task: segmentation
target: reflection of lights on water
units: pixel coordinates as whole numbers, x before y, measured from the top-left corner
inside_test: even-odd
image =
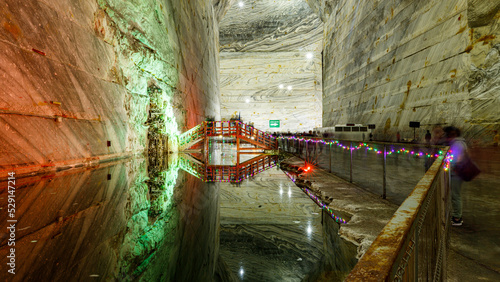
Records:
[[[288,193],[288,194],[289,199],[292,195],[292,192],[290,187],[289,186]]]
[[[283,89],[284,87],[283,83],[282,85],[281,83],[279,86],[280,89]]]
[[[307,236],[309,240],[312,239],[312,232],[313,230],[310,222],[308,222],[308,225],[306,229]]]
[[[288,90],[292,90],[294,88],[292,86],[288,86],[287,88]]]
[[[281,197],[283,194],[283,189],[281,187],[279,192],[280,194]]]
[[[244,270],[241,266],[239,272],[239,273],[242,278],[244,274]]]

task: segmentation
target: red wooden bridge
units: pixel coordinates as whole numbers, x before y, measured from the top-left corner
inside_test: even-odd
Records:
[[[191,148],[204,140],[203,149],[204,160],[207,160],[209,139],[215,137],[230,138],[236,145],[236,154],[237,156],[236,165],[209,165],[205,162],[187,154],[185,158],[180,158],[180,164],[183,169],[206,182],[229,182],[238,183],[248,177],[274,166],[277,161],[278,146],[277,139],[271,135],[239,121],[206,121],[179,136],[178,143],[178,150],[187,153],[192,152]],[[249,160],[240,164],[240,154],[261,154]]]
[[[178,141],[179,151],[184,151],[192,147],[196,144],[202,141],[208,142],[208,137],[233,137],[236,139],[237,151],[259,148],[265,150],[276,150],[278,147],[276,138],[266,133],[251,126],[238,121],[206,121],[184,133],[180,135]],[[245,141],[257,147],[255,148],[240,148],[240,141]]]
[[[247,178],[255,175],[263,171],[273,167],[277,164],[278,156],[276,155],[271,155],[261,154],[261,155],[239,164],[233,165],[207,165],[204,163],[187,155],[182,156],[179,160],[180,167],[184,170],[206,182],[225,182],[238,183]]]

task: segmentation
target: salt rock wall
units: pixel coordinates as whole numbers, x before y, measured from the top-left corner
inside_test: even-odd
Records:
[[[160,1],[156,0],[134,1],[103,0],[81,1],[25,1],[1,0],[0,11],[0,120],[0,171],[34,172],[56,166],[72,165],[142,153],[147,146],[148,116],[151,104],[161,108],[164,121],[160,130],[165,134],[174,135],[196,125],[208,115],[219,116],[218,62],[218,26],[211,1]]]
[[[495,64],[498,60],[497,38],[498,28],[498,5],[490,4],[497,1],[439,1],[435,0],[423,1],[394,0],[390,1],[356,1],[352,0],[324,1],[307,0],[309,4],[325,22],[324,34],[323,93],[323,126],[347,123],[376,124],[375,138],[381,140],[395,140],[396,132],[400,130],[402,138],[413,137],[413,131],[409,126],[410,121],[421,122],[421,129],[416,133],[422,137],[425,130],[440,125],[454,125],[463,129],[468,136],[473,136],[482,142],[487,142],[489,134],[493,128],[498,127],[498,117],[500,109],[498,105],[498,91],[486,85],[496,85]],[[473,77],[481,77],[478,83],[468,83]],[[489,16],[486,21],[483,15]]]
[[[500,1],[488,1],[468,0],[468,15],[470,42],[465,51],[469,53],[471,59],[469,73],[468,77],[471,108],[471,116],[470,123],[475,126],[474,131],[482,137],[480,141],[487,144],[491,143],[494,130],[500,130]]]
[[[322,22],[303,0],[283,0],[275,1],[260,0],[244,3],[243,8],[234,3],[220,22],[220,78],[221,100],[221,117],[226,120],[239,117],[245,122],[253,122],[255,127],[267,131],[308,131],[321,125],[321,54]],[[280,128],[270,128],[269,120],[280,120]],[[308,53],[313,56],[307,59]]]
[[[221,117],[227,119],[241,116],[243,122],[253,122],[255,127],[262,130],[271,132],[278,131],[285,132],[308,131],[321,125],[321,57],[317,55],[311,60],[306,59],[306,52],[278,52],[274,53],[262,52],[221,52],[220,56],[221,90]],[[269,120],[280,120],[280,128],[270,128]],[[290,85],[292,89],[286,89]],[[280,85],[284,86],[281,90]]]

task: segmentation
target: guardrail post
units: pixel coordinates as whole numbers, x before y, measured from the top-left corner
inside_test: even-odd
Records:
[[[384,153],[383,160],[383,191],[382,198],[385,199],[386,199],[386,166],[387,150],[386,146],[384,143],[383,155]]]
[[[353,181],[352,172],[353,174],[353,153],[352,146],[352,142],[351,140],[349,149],[350,151],[350,183],[354,182]]]
[[[308,146],[309,148],[308,144],[308,140],[305,140],[305,159],[307,162],[308,158]]]
[[[414,271],[414,277],[413,281],[418,281],[419,274],[418,267],[418,256],[419,238],[419,233],[418,228],[419,227],[415,228],[415,241],[413,257],[414,259],[414,267],[413,265]]]
[[[328,144],[330,145],[329,148],[328,152],[329,156],[329,171],[331,174],[332,170],[332,143]]]

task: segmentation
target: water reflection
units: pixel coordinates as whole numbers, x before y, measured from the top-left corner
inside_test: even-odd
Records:
[[[70,281],[74,280],[167,281],[227,281],[244,280],[253,281],[314,280],[329,267],[322,261],[331,261],[329,253],[323,248],[326,238],[321,209],[313,202],[278,168],[270,169],[277,164],[277,156],[264,154],[239,154],[231,147],[235,145],[230,139],[213,141],[206,157],[203,151],[163,156],[157,154],[148,158],[106,163],[91,167],[85,167],[43,175],[16,179],[16,192],[15,275],[6,278],[13,281]],[[7,182],[0,182],[0,264],[6,266],[11,247],[7,245]]]
[[[189,150],[180,155],[179,165],[182,169],[205,182],[225,182],[238,183],[263,171],[276,166],[278,159],[278,155],[264,153],[264,150],[249,144],[236,145],[237,139],[224,137],[213,137],[208,139],[208,145],[207,149]]]
[[[321,209],[298,188],[294,189],[289,186],[290,180],[281,170],[271,169],[263,172],[250,181],[245,179],[240,186],[222,183],[220,193],[220,219],[221,225],[220,242],[220,251],[221,257],[238,280],[251,281],[314,281],[325,270],[323,240],[321,217]]]
[[[0,199],[2,211],[0,215],[1,236],[0,247],[0,264],[5,265],[11,248],[15,248],[15,275],[2,272],[1,277],[14,281],[65,281],[93,279],[131,281],[136,279],[178,281],[211,280],[215,269],[214,246],[218,245],[217,236],[218,216],[217,187],[205,188],[208,184],[180,171],[173,158],[164,170],[148,173],[147,160],[140,159],[124,162],[103,164],[92,168],[83,168],[46,175],[16,179],[16,217],[15,246],[8,246],[6,230],[7,218],[7,191],[5,182],[0,183]],[[185,271],[187,267],[193,271]]]

